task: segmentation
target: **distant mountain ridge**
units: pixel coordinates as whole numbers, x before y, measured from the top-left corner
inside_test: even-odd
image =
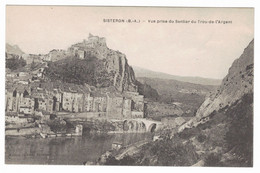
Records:
[[[217,86],[196,84],[192,83],[186,82],[170,79],[152,78],[140,77],[136,77],[136,79],[142,83],[145,83],[151,86],[157,90],[159,94],[168,94],[166,95],[176,92],[194,94],[206,95],[212,92],[216,92],[214,91],[219,87]]]
[[[13,46],[7,43],[6,46],[6,51],[7,53],[21,56],[21,55],[26,54],[18,47],[20,46],[14,45]]]
[[[155,78],[167,79],[171,79],[180,81],[184,82],[195,83],[193,84],[210,85],[220,85],[222,80],[223,79],[214,79],[199,77],[198,77],[180,76],[168,74],[167,73],[159,72],[154,71],[150,70],[135,66],[132,66],[134,70],[136,78],[137,77]]]

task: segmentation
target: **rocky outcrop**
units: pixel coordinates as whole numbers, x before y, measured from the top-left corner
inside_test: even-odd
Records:
[[[94,36],[91,34],[89,34],[88,40],[83,40],[83,42],[75,44],[68,48],[67,53],[69,55],[76,56],[81,59],[85,59],[88,57],[95,57],[102,61],[104,65],[105,69],[105,71],[109,74],[113,81],[113,86],[114,86],[120,91],[137,91],[137,87],[135,84],[135,75],[133,69],[128,64],[128,62],[126,58],[126,55],[118,51],[114,51],[114,50],[108,48],[106,44],[106,39],[102,37]]]
[[[195,117],[185,124],[179,128],[179,132],[184,130],[186,128],[196,127],[199,124],[206,121],[208,116],[214,112],[218,111],[231,105],[242,98],[246,94],[253,93],[253,73],[254,61],[253,63],[254,55],[254,40],[252,40],[239,58],[235,60],[230,68],[227,76],[223,80],[220,86],[217,91],[205,100],[197,111]]]
[[[27,64],[36,63],[41,63],[45,61],[52,62],[56,62],[61,61],[67,58],[77,58],[81,60],[86,60],[85,64],[94,59],[95,63],[92,62],[94,65],[95,72],[91,71],[105,82],[103,82],[98,79],[92,79],[96,81],[99,80],[96,85],[105,86],[113,86],[119,91],[132,91],[136,92],[137,88],[134,71],[131,66],[129,66],[126,55],[118,51],[113,50],[108,48],[106,43],[106,39],[102,37],[94,36],[91,34],[89,34],[88,40],[83,40],[83,42],[78,43],[71,46],[66,50],[59,49],[55,49],[51,50],[48,54],[42,55],[25,54],[18,46],[12,46],[6,43],[6,58],[8,59],[21,57],[25,60]],[[87,73],[87,70],[85,70],[86,75],[92,75]]]

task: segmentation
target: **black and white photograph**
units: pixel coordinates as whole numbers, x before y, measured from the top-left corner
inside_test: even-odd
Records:
[[[180,7],[114,6],[23,5],[5,5],[5,59],[5,93],[4,110],[4,165],[55,165],[144,166],[195,167],[254,167],[255,163],[253,158],[254,99],[254,15],[255,9],[251,7]]]

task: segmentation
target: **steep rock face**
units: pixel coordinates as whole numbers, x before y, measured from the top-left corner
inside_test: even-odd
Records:
[[[215,111],[218,111],[223,108],[231,105],[242,98],[246,94],[253,93],[253,70],[254,62],[253,64],[254,54],[254,40],[252,40],[239,58],[235,60],[230,68],[227,76],[223,80],[220,86],[216,92],[206,99],[197,111],[195,117],[191,120],[179,128],[179,132],[184,130],[186,128],[190,128],[196,126],[201,123],[203,118],[205,122],[205,117],[207,117]]]
[[[137,86],[133,83],[135,83],[135,75],[133,70],[132,67],[129,66],[125,55],[120,52],[111,50],[110,49],[105,59],[105,66],[108,73],[112,73],[114,75],[113,78],[113,84],[117,89],[118,87],[121,91],[125,90],[130,91],[137,91]]]

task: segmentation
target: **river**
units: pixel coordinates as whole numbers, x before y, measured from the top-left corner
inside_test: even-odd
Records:
[[[51,138],[43,139],[41,138],[29,139],[21,137],[6,137],[5,142],[5,164],[39,164],[62,165],[81,165],[87,161],[94,161],[100,157],[104,152],[111,149],[113,142],[120,142],[124,146],[146,139],[151,139],[151,134],[141,133],[124,133],[122,134],[111,134],[103,136],[97,135],[89,135],[81,137],[65,138]]]

